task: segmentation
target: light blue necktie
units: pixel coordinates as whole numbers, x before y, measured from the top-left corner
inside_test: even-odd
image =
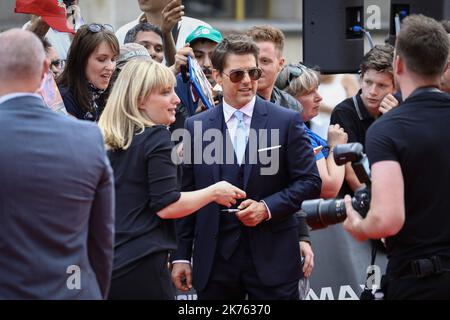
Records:
[[[238,110],[234,112],[234,115],[238,122],[235,133],[234,138],[234,148],[237,160],[239,164],[241,164],[243,160],[245,152],[247,141],[247,132],[246,127],[244,121],[244,114],[240,111]]]

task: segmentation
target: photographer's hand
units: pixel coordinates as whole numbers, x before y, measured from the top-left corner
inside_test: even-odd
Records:
[[[364,241],[368,239],[368,238],[362,230],[361,225],[363,219],[359,213],[353,208],[351,201],[351,197],[347,194],[344,199],[346,210],[347,217],[343,224],[344,229],[348,231],[353,237],[359,241]]]
[[[397,234],[402,228],[405,222],[405,215],[404,192],[405,187],[400,163],[396,161],[380,161],[372,164],[371,169],[371,195],[370,208],[364,219],[353,208],[351,202],[351,198],[347,195],[344,199],[347,217],[343,225],[346,230],[356,239],[362,241],[368,239],[378,239],[392,236]]]

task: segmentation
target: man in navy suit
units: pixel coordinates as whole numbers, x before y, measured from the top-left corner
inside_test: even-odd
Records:
[[[301,118],[298,113],[275,105],[256,96],[257,82],[262,72],[258,67],[258,46],[247,36],[231,36],[220,43],[214,52],[212,58],[215,80],[223,87],[224,101],[215,108],[190,118],[185,122],[188,134],[184,141],[183,190],[194,190],[206,187],[221,179],[226,180],[246,191],[247,199],[235,205],[239,212],[227,212],[226,208],[211,204],[199,210],[197,214],[178,221],[177,230],[179,249],[174,253],[172,278],[178,289],[189,290],[192,280],[199,299],[266,299],[298,299],[298,281],[302,275],[297,227],[298,223],[293,214],[298,211],[303,200],[318,197],[320,192],[321,184],[310,143],[302,128]],[[193,250],[193,276],[192,278],[190,262]],[[215,159],[211,166],[208,156]],[[199,160],[200,150],[204,157]]]
[[[35,93],[49,68],[49,62],[46,58],[42,43],[33,33],[23,30],[13,29],[0,34],[0,259],[0,299],[103,299],[108,293],[112,265],[114,221],[114,201],[112,172],[105,153],[102,136],[96,125],[74,119],[54,112],[45,105],[41,97]]]

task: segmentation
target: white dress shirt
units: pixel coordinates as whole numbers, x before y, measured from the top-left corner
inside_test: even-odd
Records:
[[[245,114],[244,118],[244,122],[247,132],[247,136],[248,136],[251,124],[251,120],[253,113],[256,100],[256,95],[250,102],[241,108],[237,109],[228,104],[224,99],[223,102],[223,110],[224,120],[227,126],[229,133],[231,141],[234,141],[234,137],[236,129],[238,122],[237,118],[233,116],[234,112],[238,110]],[[172,262],[173,264],[178,263],[191,263],[187,260],[176,260]],[[270,210],[265,202],[260,201],[265,205],[269,215],[268,220],[271,218]]]
[[[250,102],[241,108],[237,109],[228,104],[224,98],[223,103],[223,110],[224,120],[227,125],[231,141],[234,143],[234,137],[236,129],[238,122],[237,118],[233,115],[236,110],[240,110],[244,114],[245,114],[244,118],[244,122],[247,132],[247,138],[248,136],[251,125],[251,121],[255,105],[256,99],[256,95]],[[265,202],[262,199],[261,201],[266,207],[269,217],[265,220],[271,220],[271,213],[269,208]]]
[[[245,116],[244,117],[244,123],[246,128],[246,132],[247,138],[250,130],[251,120],[256,100],[255,96],[250,102],[241,108],[237,109],[228,104],[224,99],[223,102],[223,110],[224,120],[227,126],[231,140],[234,144],[234,138],[238,121],[236,117],[234,116],[234,112],[238,110],[242,112]]]

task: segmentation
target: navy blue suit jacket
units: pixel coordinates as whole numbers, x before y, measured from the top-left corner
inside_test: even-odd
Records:
[[[286,283],[301,278],[301,269],[297,227],[298,223],[293,214],[299,210],[303,200],[319,197],[321,182],[309,140],[303,129],[300,114],[281,107],[257,97],[251,122],[251,130],[267,129],[268,145],[247,146],[247,158],[257,162],[251,165],[245,165],[244,174],[244,188],[248,198],[258,201],[264,200],[271,212],[271,219],[263,222],[255,227],[248,227],[250,246],[255,267],[264,284],[270,286]],[[193,254],[193,280],[196,290],[203,290],[207,284],[212,268],[216,250],[220,216],[219,205],[214,202],[201,209],[195,214],[177,221],[178,250],[174,255],[174,260],[190,260],[194,242],[195,246]],[[183,190],[188,191],[201,189],[220,181],[220,164],[190,164],[184,163],[183,168]],[[213,109],[190,118],[186,122],[186,127],[191,136],[191,155],[194,151],[194,122],[200,122],[202,126],[202,133],[209,129],[221,129],[225,126],[222,103]],[[282,145],[279,149],[279,170],[273,175],[261,175],[260,169],[265,166],[260,161],[258,149],[273,146],[273,144]],[[279,142],[271,142],[270,129],[279,129]],[[203,140],[201,150],[211,143]],[[185,137],[185,156],[187,146]]]
[[[99,299],[107,297],[112,267],[114,219],[114,195],[112,171],[107,159],[101,134],[97,126],[86,121],[81,121],[50,111],[39,97],[24,96],[11,99],[0,104],[0,299]],[[79,288],[76,275],[80,276]]]

